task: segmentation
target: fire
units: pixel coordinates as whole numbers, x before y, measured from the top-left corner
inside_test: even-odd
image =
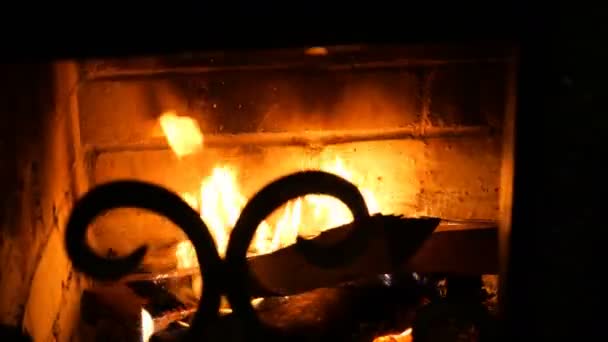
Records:
[[[142,334],[141,339],[144,342],[148,342],[151,337],[154,333],[154,322],[152,318],[152,317],[148,311],[142,308],[141,311],[141,330]]]
[[[260,224],[249,252],[252,255],[266,254],[295,243],[298,235],[313,237],[327,229],[349,223],[353,217],[346,206],[336,199],[321,195],[309,195],[291,201]],[[237,170],[229,165],[216,165],[210,175],[201,181],[200,186],[196,191],[181,194],[185,201],[200,213],[201,218],[208,224],[221,256],[225,253],[230,232],[248,199],[240,190]],[[160,116],[161,125],[169,145],[175,154],[180,157],[203,150],[203,135],[193,120],[186,117],[178,117],[171,111]],[[337,156],[331,160],[320,164],[318,169],[338,175],[352,182],[360,188],[371,213],[377,213],[379,208],[374,192],[364,186],[364,179],[354,171],[348,169],[341,157]],[[176,253],[179,268],[197,267],[197,263],[194,251],[189,241],[185,241],[179,244]]]
[[[160,125],[174,153],[179,157],[194,153],[201,149],[203,145],[203,136],[197,123],[194,119],[188,117],[178,116],[174,111],[169,111],[162,114],[159,119]]]
[[[412,328],[409,328],[399,334],[381,336],[374,339],[373,342],[411,342],[412,340]]]

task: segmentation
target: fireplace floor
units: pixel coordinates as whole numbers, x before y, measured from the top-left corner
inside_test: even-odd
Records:
[[[267,297],[256,304],[256,311],[262,322],[294,340],[313,341],[411,341],[412,336],[390,336],[405,332],[410,328],[418,329],[417,341],[478,341],[481,337],[493,334],[492,303],[495,293],[483,286],[468,293],[456,285],[453,297],[445,296],[445,279],[437,276],[424,277],[418,274],[404,273],[380,276],[365,280],[354,281],[330,288],[321,288],[295,295],[282,297]],[[153,317],[156,332],[150,341],[176,341],[186,333],[195,308],[189,303],[183,302],[167,288],[175,288],[175,279],[170,287],[165,280],[160,282],[141,281],[111,285],[91,290],[83,300],[85,309],[88,301],[97,318],[84,313],[89,340],[131,341],[141,339],[141,307],[145,308]],[[226,307],[217,328],[225,331],[226,340],[232,340],[231,333],[234,328],[234,316]],[[475,284],[479,277],[467,277],[468,284]],[[464,283],[460,277],[453,281],[460,285]],[[433,333],[423,337],[422,331]],[[117,297],[116,293],[122,293],[122,297]],[[107,306],[110,310],[99,310]]]

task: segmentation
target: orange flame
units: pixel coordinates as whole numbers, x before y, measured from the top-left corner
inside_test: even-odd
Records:
[[[141,311],[141,330],[142,334],[141,339],[144,342],[148,342],[151,337],[154,333],[154,322],[152,318],[152,317],[148,311],[142,308]]]
[[[266,254],[295,243],[298,235],[313,237],[330,228],[349,223],[352,219],[352,215],[346,206],[336,199],[321,195],[309,195],[291,201],[260,224],[249,251],[251,255]],[[201,218],[208,224],[219,251],[220,255],[224,255],[230,233],[248,199],[241,193],[236,170],[231,165],[216,165],[210,175],[201,181],[199,189],[195,192],[182,193],[184,200],[200,213]],[[175,154],[180,157],[202,150],[203,146],[203,135],[196,124],[184,124],[194,120],[184,117],[177,117],[172,111],[161,116],[161,125],[169,145]],[[364,186],[364,179],[348,168],[340,157],[336,156],[332,161],[321,163],[320,169],[340,176],[352,182],[359,187],[371,213],[377,213],[379,208],[374,192]],[[178,268],[198,267],[193,247],[189,241],[183,241],[178,246],[176,253]]]
[[[181,117],[171,110],[162,114],[159,119],[160,125],[174,153],[180,158],[186,155],[195,153],[203,147],[203,136],[197,123],[194,119],[187,117]]]
[[[374,339],[373,342],[411,342],[412,340],[412,328],[409,328],[399,334],[387,335],[381,336]]]

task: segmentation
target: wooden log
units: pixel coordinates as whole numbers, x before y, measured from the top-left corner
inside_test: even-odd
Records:
[[[123,283],[99,284],[84,291],[81,303],[81,311],[82,323],[87,325],[79,330],[87,333],[82,337],[86,340],[97,341],[111,340],[116,341],[136,341],[141,339],[142,329],[142,309],[145,308],[153,316],[152,320],[154,331],[161,331],[167,328],[171,323],[186,319],[197,311],[196,307],[189,307],[182,304],[172,305],[169,310],[162,311],[164,305],[155,302],[166,301],[162,297],[169,295],[159,286],[150,285],[157,288],[157,291],[148,291],[144,294],[139,293]]]
[[[402,219],[391,219],[376,221],[375,233],[371,236],[367,250],[350,264],[344,267],[329,269],[320,268],[307,262],[295,246],[289,246],[270,254],[253,257],[248,261],[253,274],[251,285],[252,292],[256,295],[268,292],[281,295],[300,293],[316,288],[332,286],[343,282],[386,273],[393,273],[401,271],[414,271],[424,273],[493,274],[497,273],[497,228],[485,222],[467,224],[468,229],[458,229],[459,225],[447,225],[432,234],[415,253],[413,257],[404,252],[414,235],[415,225]],[[326,243],[340,239],[353,229],[348,225],[329,230],[315,238],[315,242]]]
[[[393,216],[376,216],[371,222],[374,233],[365,252],[350,265],[340,268],[326,269],[315,266],[306,261],[294,244],[269,254],[249,258],[249,264],[253,274],[250,285],[252,296],[290,295],[305,292],[316,288],[334,286],[340,283],[380,274],[404,271],[413,271],[423,273],[481,274],[496,274],[498,269],[497,250],[497,227],[493,221],[454,221],[444,220],[408,260],[406,246],[416,246],[416,222]],[[123,282],[150,280],[156,281],[176,277],[185,277],[200,273],[197,267],[160,273],[143,273],[130,275],[122,279]],[[329,244],[344,238],[353,227],[349,224],[326,231],[312,240],[320,245]]]
[[[170,324],[174,322],[183,320],[194,314],[198,308],[186,308],[188,309],[176,310],[167,312],[160,316],[153,318],[154,326],[154,331],[161,331],[167,328]]]
[[[424,273],[441,273],[471,275],[498,274],[498,228],[494,226],[489,226],[484,228],[468,230],[446,231],[438,232],[432,235],[409,261],[400,265],[398,269],[409,270]]]
[[[156,282],[168,279],[186,277],[195,275],[200,273],[200,269],[197,267],[192,267],[190,268],[177,269],[164,272],[141,272],[128,275],[119,280],[122,283],[126,283],[144,281],[149,281]]]
[[[375,215],[369,220],[365,222],[369,230],[375,235],[377,231],[386,227],[398,235],[397,238],[408,238],[401,245],[401,254],[407,253],[406,249],[416,248],[435,230],[439,221],[433,218],[425,218],[421,219],[411,218],[402,218],[397,216]],[[122,278],[121,282],[151,281],[156,282],[167,279],[185,277],[201,273],[198,267],[193,268],[177,269],[168,270],[163,272],[140,272],[129,275]],[[329,229],[311,240],[320,245],[332,244],[341,240],[347,236],[353,227],[352,223],[337,228]],[[463,224],[451,224],[448,229],[457,229]],[[262,256],[254,256],[247,259],[251,262]],[[282,251],[280,250],[266,255],[271,256]],[[166,255],[165,258],[172,258],[172,255]],[[400,226],[403,230],[399,231]]]

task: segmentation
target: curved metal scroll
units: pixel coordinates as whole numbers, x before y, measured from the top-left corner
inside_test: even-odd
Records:
[[[86,238],[87,228],[96,217],[112,209],[131,207],[145,209],[166,217],[183,230],[194,245],[204,281],[202,287],[202,296],[190,331],[192,336],[204,336],[204,327],[217,319],[222,289],[220,281],[222,277],[221,261],[214,242],[207,227],[196,212],[176,194],[159,186],[137,181],[118,181],[95,187],[76,203],[69,218],[66,229],[65,238],[67,253],[74,267],[79,271],[99,280],[116,280],[134,271],[145,255],[147,247],[143,245],[124,258],[109,259],[101,257],[95,253],[87,243]]]
[[[239,312],[240,317],[244,319],[248,329],[254,329],[261,326],[250,302],[251,298],[247,287],[249,270],[246,258],[246,253],[259,225],[267,216],[287,202],[298,197],[310,194],[320,194],[333,196],[342,201],[350,210],[355,220],[363,220],[369,218],[369,213],[363,197],[356,186],[341,177],[321,171],[304,171],[283,177],[269,184],[256,194],[245,206],[231,233],[226,253],[226,265],[231,273],[231,281],[227,284],[228,298],[234,310]],[[345,264],[363,252],[367,238],[366,225],[358,225],[348,237],[337,244],[329,247],[318,247],[303,239],[299,239],[300,250],[308,261],[320,266],[333,267]],[[340,254],[343,258],[334,258]],[[327,264],[327,260],[336,260]]]
[[[262,332],[262,327],[251,304],[247,285],[249,272],[246,257],[247,250],[260,223],[270,214],[288,201],[309,194],[323,194],[335,197],[348,206],[355,220],[364,220],[370,217],[363,197],[355,185],[338,176],[320,171],[303,171],[286,176],[272,182],[256,194],[245,206],[230,236],[225,262],[221,261],[209,230],[198,214],[176,194],[159,186],[137,181],[119,181],[97,186],[78,201],[72,211],[66,229],[65,241],[68,255],[77,270],[97,279],[114,280],[134,271],[146,253],[146,246],[140,247],[126,257],[114,259],[103,258],[96,254],[86,242],[86,230],[96,217],[112,209],[128,207],[146,209],[166,217],[185,232],[195,248],[204,281],[201,300],[190,331],[190,338],[208,336],[211,324],[218,319],[220,295],[225,290],[234,313],[243,320],[248,338]],[[310,262],[322,267],[333,267],[345,264],[361,253],[366,246],[367,236],[366,225],[354,225],[356,227],[346,239],[333,246],[320,247],[302,239],[297,240],[299,249]],[[220,281],[228,275],[227,282]],[[336,254],[343,257],[335,259]]]

